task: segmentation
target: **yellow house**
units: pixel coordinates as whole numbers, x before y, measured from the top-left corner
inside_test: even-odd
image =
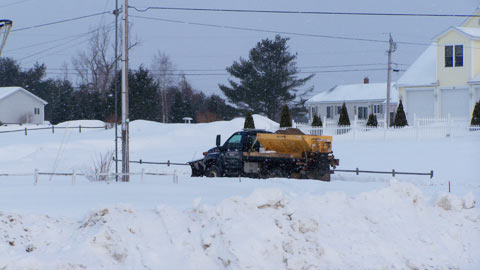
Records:
[[[451,27],[433,39],[432,43],[408,69],[402,77],[397,81],[396,86],[399,90],[399,97],[403,102],[408,121],[413,124],[414,117],[427,118],[444,118],[448,117],[470,119],[476,101],[480,100],[480,17],[470,17],[462,25]],[[476,9],[475,15],[480,15],[480,9]]]

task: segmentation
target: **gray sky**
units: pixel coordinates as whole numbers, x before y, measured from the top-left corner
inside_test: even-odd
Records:
[[[225,68],[241,57],[247,57],[249,51],[260,40],[267,37],[271,38],[276,34],[169,22],[141,18],[137,16],[180,21],[264,30],[382,40],[388,41],[388,33],[392,33],[394,41],[430,44],[432,38],[450,26],[459,24],[465,19],[459,18],[316,15],[230,13],[152,10],[141,12],[129,9],[133,25],[132,34],[142,43],[130,53],[131,68],[142,64],[149,67],[155,52],[161,51],[169,55],[173,63],[187,74],[226,74]],[[112,10],[115,6],[115,0],[0,0],[0,18],[13,19],[14,27],[2,56],[18,59],[23,67],[31,67],[36,61],[46,64],[48,76],[57,77],[64,62],[71,65],[71,58],[86,47],[88,36],[82,34],[89,32],[103,23],[112,24],[115,16],[109,14],[48,26],[24,30],[17,29]],[[281,35],[291,37],[289,43],[291,52],[298,52],[298,64],[302,72],[318,72],[309,84],[317,92],[326,90],[338,84],[360,83],[366,75],[373,82],[386,82],[387,43],[356,41],[292,35]],[[140,8],[155,6],[242,9],[322,11],[462,14],[471,14],[479,4],[480,0],[405,0],[401,1],[385,0],[341,0],[331,1],[309,0],[300,1],[282,0],[252,0],[234,1],[230,0],[176,1],[130,0],[128,5]],[[219,93],[218,83],[227,83],[228,75],[186,75],[194,88],[209,93]],[[427,46],[399,44],[398,50],[393,54],[393,62],[400,64],[397,68],[406,69]],[[330,72],[340,70],[362,70],[347,72]],[[394,73],[393,80],[398,79],[401,74]]]

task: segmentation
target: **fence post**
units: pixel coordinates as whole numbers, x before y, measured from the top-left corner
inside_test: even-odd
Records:
[[[419,122],[418,124],[416,113],[414,113],[414,121],[413,126],[415,130],[415,133],[416,141],[420,140],[419,139]]]
[[[356,142],[357,135],[356,133],[357,131],[358,117],[359,116],[355,115],[353,125],[353,132],[354,142]]]
[[[145,170],[143,167],[141,170],[141,182],[143,185],[144,182],[144,178]]]
[[[34,184],[37,185],[38,183],[38,169],[35,169],[34,172]]]
[[[54,126],[52,124],[52,135],[54,132]]]
[[[25,136],[27,136],[27,128],[25,126]]]
[[[75,185],[76,181],[76,172],[77,171],[73,170],[72,175],[72,185]]]
[[[174,170],[173,175],[173,183],[176,184],[176,170]]]

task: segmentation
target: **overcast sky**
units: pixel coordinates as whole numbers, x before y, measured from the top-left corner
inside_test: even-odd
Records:
[[[147,19],[143,17],[261,30],[379,40],[388,40],[388,33],[392,34],[395,41],[429,44],[434,37],[450,26],[459,24],[465,19],[446,17],[408,17],[278,14],[202,12],[163,10],[150,10],[142,13],[130,8],[130,19],[133,24],[132,33],[141,44],[130,53],[131,68],[135,68],[142,64],[147,67],[151,66],[152,57],[158,50],[166,53],[179,70],[187,74],[203,74],[186,76],[194,88],[209,93],[219,93],[218,83],[227,83],[228,76],[225,69],[241,57],[247,57],[249,51],[260,39],[271,38],[276,34],[256,31],[237,30]],[[14,27],[2,56],[17,59],[23,67],[31,67],[35,62],[46,63],[49,76],[56,77],[64,63],[71,65],[71,58],[86,47],[88,35],[82,35],[103,24],[112,24],[115,16],[107,14],[49,26],[20,30],[26,27],[114,10],[116,0],[0,0],[0,17],[14,21]],[[338,84],[360,83],[366,75],[373,82],[386,82],[387,43],[336,39],[286,34],[281,34],[290,38],[290,51],[298,53],[298,64],[302,72],[316,72],[308,86],[314,86],[316,92],[327,90]],[[210,8],[276,10],[361,12],[471,14],[479,4],[480,0],[402,0],[341,0],[331,1],[309,0],[300,1],[282,0],[242,0],[166,1],[130,0],[128,5],[143,8],[150,6]],[[393,61],[399,69],[405,69],[426,49],[427,45],[409,45],[400,43],[397,50],[393,55]],[[393,80],[397,80],[402,73],[394,73]]]

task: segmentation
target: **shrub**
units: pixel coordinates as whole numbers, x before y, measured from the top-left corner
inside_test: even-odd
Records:
[[[471,126],[476,126],[480,125],[480,101],[478,101],[475,105],[474,110],[472,116],[471,122]]]
[[[315,114],[313,117],[312,124],[310,124],[314,127],[322,127],[323,125],[321,118]]]
[[[255,129],[255,126],[253,118],[251,112],[247,112],[245,119],[244,126],[244,128],[249,129]]]
[[[394,121],[394,126],[399,127],[409,126],[408,125],[408,124],[405,113],[403,107],[402,101],[400,99],[399,105],[398,105]],[[388,118],[388,115],[387,116]]]
[[[378,123],[377,118],[375,114],[371,113],[369,116],[368,120],[366,125],[369,127],[377,127],[378,125]]]
[[[347,109],[345,103],[343,103],[341,110],[341,112],[338,123],[339,126],[350,126],[350,122]]]
[[[292,123],[290,113],[290,111],[287,105],[284,105],[282,109],[280,124],[280,127],[292,127]]]

